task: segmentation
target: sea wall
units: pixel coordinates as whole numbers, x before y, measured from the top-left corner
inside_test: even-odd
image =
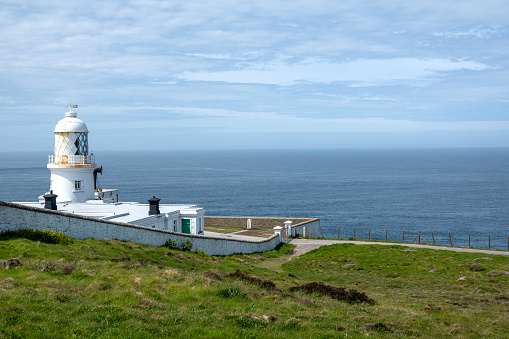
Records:
[[[274,249],[279,243],[279,237],[275,235],[269,238],[261,240],[251,240],[227,239],[178,233],[169,231],[144,227],[126,223],[117,222],[82,216],[64,212],[26,206],[8,202],[0,201],[0,230],[13,230],[27,228],[40,230],[44,229],[64,232],[69,236],[76,239],[115,239],[158,246],[162,245],[169,239],[174,240],[179,248],[184,241],[189,240],[193,245],[193,250],[201,250],[210,255],[228,255],[236,253],[252,253],[268,251]]]

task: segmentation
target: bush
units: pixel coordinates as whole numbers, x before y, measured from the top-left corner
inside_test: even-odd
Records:
[[[199,257],[203,257],[204,258],[209,257],[209,255],[203,251],[199,249],[198,248],[195,252]]]
[[[176,242],[174,240],[170,239],[168,240],[167,240],[163,246],[168,248],[169,249],[176,249],[178,248]]]
[[[221,297],[225,298],[244,297],[245,295],[245,293],[243,291],[236,287],[232,287],[228,286],[228,287],[223,288],[218,291],[218,295]]]
[[[51,244],[61,244],[65,245],[73,243],[73,239],[62,232],[47,230],[19,229],[21,230],[8,230],[0,232],[0,239],[10,239],[23,238],[35,241],[39,241]]]
[[[191,251],[193,246],[191,242],[188,240],[186,240],[186,241],[182,243],[181,248],[184,251]]]

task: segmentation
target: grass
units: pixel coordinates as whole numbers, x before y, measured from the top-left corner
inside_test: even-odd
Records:
[[[0,240],[0,259],[20,258],[22,266],[6,270],[0,268],[0,338],[110,337],[114,338],[195,337],[218,338],[323,338],[376,336],[381,337],[441,337],[488,338],[507,337],[509,332],[509,276],[502,273],[509,271],[509,258],[501,256],[417,249],[400,246],[359,245],[345,244],[323,247],[298,257],[288,255],[293,245],[284,245],[278,249],[260,254],[220,257],[112,240],[76,240],[71,244],[50,244],[23,238]],[[366,294],[374,303],[348,302],[335,299],[319,291],[289,291],[293,287],[304,285],[316,281],[338,288],[354,289]]]

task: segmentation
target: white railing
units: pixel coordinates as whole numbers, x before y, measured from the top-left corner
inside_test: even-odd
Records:
[[[95,156],[93,155],[49,155],[48,158],[48,164],[52,165],[83,164],[90,164],[95,162]]]

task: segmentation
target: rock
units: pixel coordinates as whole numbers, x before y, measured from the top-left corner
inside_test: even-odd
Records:
[[[480,263],[473,263],[471,267],[469,269],[472,271],[480,272],[481,271],[485,271],[486,269],[482,267]]]
[[[22,266],[22,265],[18,258],[11,258],[13,259],[4,260],[2,263],[2,267],[5,269],[16,268],[14,267]]]
[[[485,274],[488,275],[491,277],[496,277],[503,274],[502,272],[493,271],[489,271],[489,272]]]

